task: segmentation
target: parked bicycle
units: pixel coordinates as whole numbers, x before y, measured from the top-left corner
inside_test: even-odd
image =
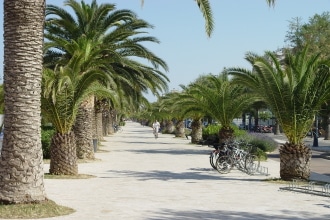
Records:
[[[119,133],[123,131],[122,127],[118,125],[114,125],[113,128],[114,126],[114,132],[117,132],[115,133],[119,132]]]
[[[216,167],[216,162],[219,156],[224,154],[224,151],[222,150],[220,150],[221,145],[217,143],[213,143],[213,145],[208,145],[209,147],[213,147],[214,149],[210,154],[210,164],[214,169],[218,169]]]
[[[254,174],[259,169],[260,163],[260,158],[256,154],[256,149],[254,146],[241,142],[231,142],[223,145],[221,152],[218,156],[216,160],[215,166],[218,172],[223,174],[228,173],[235,167],[236,167],[240,170],[249,174]]]

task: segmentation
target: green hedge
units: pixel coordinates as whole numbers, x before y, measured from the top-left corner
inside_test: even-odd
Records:
[[[43,126],[41,132],[41,141],[43,154],[43,158],[46,159],[50,159],[50,149],[51,139],[55,131],[53,127],[51,126]]]

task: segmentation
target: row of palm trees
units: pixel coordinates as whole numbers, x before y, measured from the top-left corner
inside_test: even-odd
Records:
[[[51,143],[51,151],[50,174],[74,175],[78,174],[77,163],[77,156],[93,157],[92,136],[83,137],[78,134],[93,134],[93,121],[76,120],[77,116],[92,120],[93,109],[97,109],[97,114],[102,122],[103,103],[107,103],[107,108],[120,109],[131,106],[137,107],[143,102],[147,103],[142,94],[149,90],[155,94],[166,91],[168,79],[161,69],[167,71],[168,67],[164,61],[146,48],[143,44],[147,42],[158,43],[157,39],[145,34],[148,28],[153,28],[148,22],[138,18],[136,14],[129,10],[115,10],[115,4],[103,4],[99,5],[93,0],[91,4],[79,3],[74,0],[67,0],[64,4],[72,9],[73,14],[55,5],[47,5],[46,10],[45,36],[46,40],[44,48],[44,65],[42,103],[42,112],[54,126],[56,131]],[[145,65],[140,60],[147,60],[152,66]],[[102,134],[95,134],[98,139],[102,138]],[[78,154],[76,146],[77,142],[79,145]],[[96,102],[99,106],[93,106]],[[102,127],[96,130],[102,131]]]
[[[79,121],[89,120],[92,116],[87,116],[93,109],[93,102],[95,94],[79,104],[82,94],[78,97],[66,92],[76,93],[79,83],[73,81],[74,77],[82,81],[82,77],[77,74],[66,79],[55,82],[58,74],[66,76],[71,70],[82,70],[81,74],[88,72],[93,72],[92,67],[74,65],[73,60],[84,63],[84,56],[75,52],[74,48],[85,41],[74,33],[76,24],[87,24],[87,26],[79,26],[82,30],[99,31],[98,29],[92,30],[93,23],[85,23],[84,17],[77,17],[77,21],[82,21],[75,24],[70,15],[63,10],[59,10],[59,17],[63,16],[64,20],[53,27],[54,33],[60,33],[57,40],[49,38],[49,42],[54,41],[55,50],[49,50],[45,48],[44,57],[44,63],[42,57],[44,40],[45,0],[4,0],[4,99],[6,116],[4,121],[5,133],[0,161],[0,203],[26,203],[42,201],[46,199],[43,180],[43,168],[41,142],[41,131],[40,127],[41,121],[41,85],[43,80],[43,102],[52,101],[50,109],[58,106],[59,110],[53,111],[55,117],[58,112],[64,115],[58,115],[58,126],[64,125],[65,129],[58,129],[63,132],[69,126],[61,120],[67,116],[66,109],[67,104],[74,107],[79,106],[75,124]],[[127,69],[127,63],[135,64],[134,60],[123,60],[103,48],[105,53],[98,57],[116,59],[117,65],[107,65],[101,62],[102,69],[120,70],[120,74],[115,77],[109,82],[100,82],[90,83],[99,87],[110,86],[117,91],[111,95],[107,91],[105,97],[111,97],[105,102],[99,100],[95,103],[108,103],[112,106],[126,106],[130,103],[141,103],[147,105],[144,98],[137,90],[144,91],[148,88],[154,93],[165,88],[163,83],[168,79],[158,70],[137,63],[134,68]],[[205,18],[207,35],[211,36],[213,20],[208,0],[196,0]],[[102,39],[98,38],[91,39],[89,34],[84,33],[91,44],[84,49],[101,49]],[[142,70],[161,75],[160,79],[152,75],[145,80],[141,74]],[[69,37],[63,31],[61,26],[70,25],[70,20],[74,26],[67,26],[67,31],[72,30],[73,35]],[[136,74],[130,78],[136,80],[135,84],[125,78],[131,70]],[[70,97],[70,102],[61,107],[63,96]],[[130,51],[122,50],[126,58],[131,56]],[[43,115],[50,120],[47,113],[48,109],[43,108]],[[91,11],[88,5],[82,4],[82,8],[87,11]],[[68,116],[70,124],[75,116]],[[125,33],[118,32],[118,36],[125,36]],[[158,65],[163,62],[158,61],[152,63]],[[120,23],[114,24],[114,28],[119,27]],[[85,111],[79,111],[80,107],[84,107]],[[111,108],[110,114],[117,112]],[[125,94],[131,95],[122,100]],[[67,48],[71,44],[73,50]],[[42,80],[42,72],[46,73]],[[79,125],[74,126],[75,130],[78,129]],[[266,1],[270,4],[276,1]],[[42,70],[43,63],[45,68],[49,69]],[[119,104],[114,100],[120,100]],[[86,127],[91,123],[85,123]],[[48,28],[49,33],[53,32]],[[83,95],[88,96],[89,92]]]
[[[314,122],[315,118],[330,100],[330,60],[322,60],[319,54],[308,54],[308,45],[300,52],[294,55],[290,50],[286,51],[284,59],[280,59],[275,52],[267,52],[262,56],[248,52],[245,58],[251,65],[251,70],[240,68],[228,68],[218,75],[204,75],[191,84],[183,88],[182,92],[169,94],[162,98],[149,113],[152,117],[160,119],[164,114],[169,122],[168,114],[175,116],[169,120],[175,119],[178,123],[175,128],[182,134],[183,118],[192,118],[192,142],[196,143],[201,140],[202,126],[201,121],[205,116],[209,116],[220,123],[219,138],[222,143],[234,138],[234,133],[232,122],[255,103],[263,103],[272,111],[288,140],[280,149],[280,175],[283,180],[290,180],[294,178],[308,179],[310,175],[311,149],[304,145],[304,138]]]

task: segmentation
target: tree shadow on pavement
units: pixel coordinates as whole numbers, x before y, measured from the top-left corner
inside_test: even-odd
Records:
[[[222,175],[222,176],[218,173],[214,174],[215,171],[211,169],[205,171],[205,167],[202,171],[184,172],[176,172],[157,170],[152,170],[148,172],[140,172],[128,170],[108,170],[107,172],[114,174],[109,177],[104,176],[99,178],[112,178],[133,177],[140,181],[153,180],[169,181],[172,180],[190,180],[188,181],[195,180],[195,181],[202,180],[222,180],[220,179],[226,180],[245,181],[252,182],[250,181],[260,182],[260,179],[244,178],[245,177],[250,177],[246,174],[242,173],[242,175],[246,175],[242,178]],[[200,168],[191,168],[194,169],[200,169]]]
[[[167,149],[163,149],[147,150],[140,149],[142,150],[128,150],[126,151],[136,153],[143,154],[160,154],[177,155],[210,155],[211,150],[203,150],[197,149],[199,150],[183,149],[176,149],[171,148]]]
[[[305,211],[301,211],[297,212],[289,210],[282,210],[283,215],[267,214],[232,211],[217,210],[211,211],[207,210],[198,210],[198,209],[186,211],[179,211],[168,209],[163,209],[161,212],[149,213],[155,217],[146,218],[146,220],[175,220],[179,219],[183,220],[198,219],[217,219],[234,220],[232,219],[239,220],[256,220],[273,219],[290,220],[294,219],[296,220],[311,219],[315,220],[328,219],[330,218],[330,214],[323,214],[312,212]],[[271,202],[270,204],[270,210],[271,208]],[[257,212],[258,207],[256,207]],[[221,204],[218,205],[221,207]]]

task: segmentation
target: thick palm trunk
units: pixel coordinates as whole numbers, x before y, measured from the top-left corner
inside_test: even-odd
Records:
[[[76,136],[77,157],[80,159],[95,159],[94,148],[93,144],[92,131],[92,126],[89,122],[93,116],[93,112],[86,112],[85,113],[86,109],[79,109],[74,127],[74,132]]]
[[[93,123],[94,107],[94,99],[92,96],[91,98],[87,100],[79,107],[78,112],[73,130],[74,130],[75,135],[76,139],[77,153],[77,157],[80,159],[94,159],[95,157],[94,152],[92,128],[93,128],[92,123]]]
[[[224,143],[232,141],[234,137],[234,130],[230,127],[221,127],[219,131],[219,141],[220,143]]]
[[[175,128],[176,128],[175,133],[175,137],[185,137],[185,130],[184,121],[182,120],[180,120],[176,123]]]
[[[310,165],[311,161],[312,153],[311,149],[303,145],[292,145],[288,143],[286,143],[280,147],[280,173],[281,179],[290,181],[294,179],[301,179],[308,180],[310,176]]]
[[[324,140],[329,140],[330,138],[330,117],[328,114],[325,118],[324,116],[323,122],[324,121],[325,134],[324,135]]]
[[[96,129],[96,134],[98,141],[102,141],[104,139],[103,136],[103,132],[102,117],[102,112],[98,111],[97,111],[95,115]]]
[[[202,140],[203,140],[202,133],[202,123],[201,119],[197,120],[193,120],[191,126],[192,129],[191,134],[191,143],[197,144],[198,143]]]
[[[280,127],[279,123],[277,119],[275,119],[275,130],[274,134],[276,135],[280,135]]]
[[[166,122],[165,133],[172,134],[175,130],[174,124],[172,120],[169,120]]]
[[[114,132],[114,123],[115,125],[114,121],[114,118],[112,114],[112,111],[110,111],[110,114],[108,118],[108,134],[113,134]]]
[[[109,133],[109,129],[108,131],[109,125],[108,126],[109,120],[109,110],[104,110],[102,116],[102,126],[103,136],[107,136]]]
[[[62,134],[58,133],[53,136],[51,144],[51,153],[50,170],[50,174],[59,175],[77,175],[78,173],[77,157],[76,150],[76,142],[74,132],[71,132],[67,134]]]
[[[0,203],[31,203],[44,201],[46,198],[44,186],[43,163],[41,144],[41,134],[40,99],[41,89],[43,32],[45,0],[5,0],[3,4],[4,8],[4,74],[5,110],[4,127],[5,131],[1,156],[0,159]]]

